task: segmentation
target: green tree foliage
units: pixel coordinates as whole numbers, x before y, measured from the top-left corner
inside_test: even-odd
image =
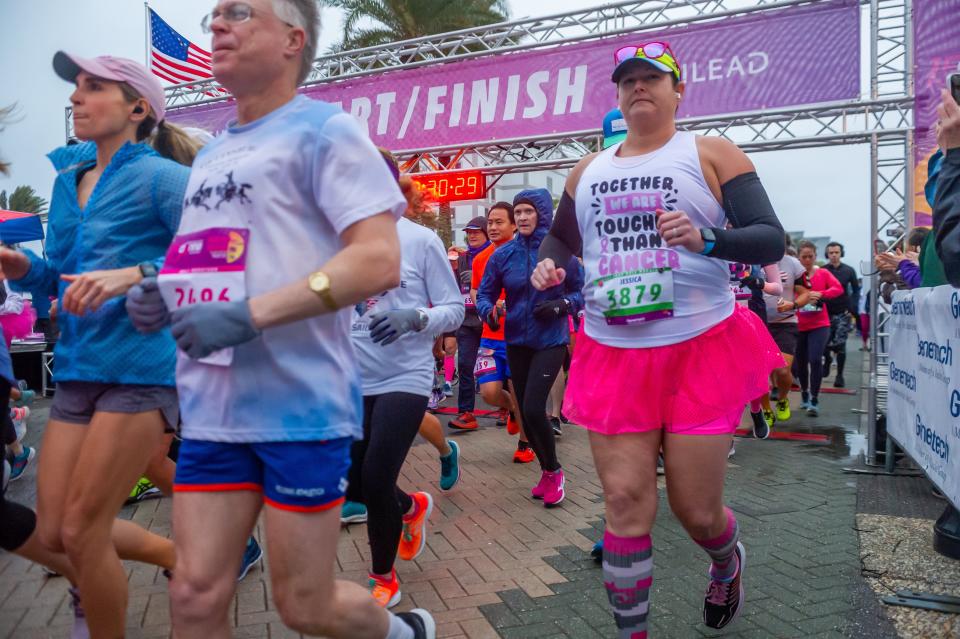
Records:
[[[341,9],[345,14],[343,42],[337,48],[343,50],[355,49],[386,44],[392,42],[475,27],[505,21],[509,13],[506,0],[322,0],[325,6]]]
[[[35,190],[31,187],[26,185],[17,186],[9,197],[5,190],[0,192],[0,209],[41,214],[46,212],[48,204],[46,200],[36,194]]]

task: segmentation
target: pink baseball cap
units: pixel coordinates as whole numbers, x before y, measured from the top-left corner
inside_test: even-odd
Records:
[[[158,122],[163,121],[165,116],[165,96],[164,89],[158,78],[153,75],[141,64],[131,59],[109,56],[101,56],[87,59],[58,50],[53,59],[53,67],[58,76],[68,82],[74,83],[80,71],[107,80],[127,83],[146,99],[157,118]]]

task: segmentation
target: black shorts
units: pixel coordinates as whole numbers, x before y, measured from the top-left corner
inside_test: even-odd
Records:
[[[792,323],[785,322],[781,323],[772,323],[768,325],[769,331],[780,352],[786,355],[795,356],[797,347],[798,335],[799,332],[797,323]]]

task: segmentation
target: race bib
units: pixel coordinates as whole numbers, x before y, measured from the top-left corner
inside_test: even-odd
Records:
[[[672,317],[674,313],[674,291],[673,272],[670,267],[637,270],[608,276],[597,280],[594,290],[594,300],[601,310],[608,325],[633,325]]]
[[[477,378],[497,372],[496,362],[493,355],[493,350],[485,348],[481,348],[478,353],[478,357],[475,365],[474,374]]]
[[[464,298],[464,302],[466,310],[467,309],[471,309],[475,308],[475,305],[472,298],[468,293]]]
[[[246,297],[245,278],[246,255],[249,242],[249,230],[241,228],[211,228],[175,237],[167,253],[164,265],[158,276],[159,289],[169,310],[173,310],[203,303],[241,300]],[[233,361],[233,347],[215,352],[197,361],[210,365],[229,366]]]

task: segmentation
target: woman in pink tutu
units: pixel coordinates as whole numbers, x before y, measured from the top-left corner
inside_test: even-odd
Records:
[[[577,341],[564,403],[567,416],[590,431],[591,446],[607,505],[603,555],[604,581],[621,638],[645,639],[652,573],[652,531],[657,505],[656,470],[658,453],[662,446],[670,507],[690,536],[711,558],[703,615],[705,625],[719,629],[730,623],[742,610],[745,555],[735,516],[722,502],[727,456],[744,404],[766,392],[769,373],[785,364],[763,323],[756,315],[736,305],[728,283],[728,261],[756,264],[776,263],[784,253],[783,231],[749,158],[726,139],[702,137],[675,129],[675,115],[685,92],[680,65],[667,43],[651,42],[617,49],[612,77],[628,132],[624,141],[581,160],[568,178],[551,231],[542,244],[531,283],[540,290],[563,281],[567,275],[558,265],[581,251],[586,272],[584,327]]]
[[[11,290],[5,279],[2,283],[6,290],[6,299],[0,307],[0,327],[2,327],[7,348],[9,349],[13,339],[21,339],[32,333],[34,324],[36,320],[36,313],[29,301],[24,299],[21,295]]]

